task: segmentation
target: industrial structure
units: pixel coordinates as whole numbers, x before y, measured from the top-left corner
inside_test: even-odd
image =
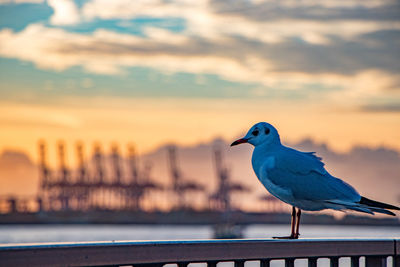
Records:
[[[176,210],[189,209],[191,208],[190,201],[188,194],[195,192],[201,192],[205,191],[204,186],[198,183],[189,180],[183,176],[181,171],[178,166],[177,156],[176,150],[176,146],[171,145],[167,148],[170,170],[172,181],[172,187],[170,188],[174,197],[174,204],[173,208]]]
[[[242,184],[232,180],[230,171],[223,159],[222,147],[214,146],[210,151],[210,157],[214,162],[216,186],[207,187],[194,181],[211,181],[205,177],[194,176],[189,178],[182,170],[178,160],[177,146],[170,146],[161,151],[169,168],[163,171],[163,184],[159,183],[161,177],[153,177],[151,173],[152,165],[148,162],[139,162],[133,146],[128,145],[123,148],[114,143],[106,150],[98,143],[93,144],[90,155],[86,155],[83,143],[77,142],[74,147],[74,153],[67,155],[67,148],[64,142],[59,141],[56,146],[56,168],[50,168],[48,148],[44,141],[40,141],[38,147],[39,154],[38,169],[40,174],[37,195],[25,196],[0,195],[0,224],[53,223],[99,223],[112,224],[116,223],[143,224],[210,224],[214,226],[214,238],[232,238],[241,236],[243,225],[254,223],[287,223],[288,206],[271,196],[264,193],[254,200],[258,208],[252,211],[240,210],[240,203],[233,201],[247,199],[250,189]],[[349,216],[339,222],[343,224],[398,225],[397,218],[371,218]],[[305,222],[316,224],[332,223],[332,217],[325,214],[311,215],[305,214]],[[158,159],[156,164],[162,164],[163,160]],[[238,197],[232,197],[232,194],[243,194]],[[76,164],[69,163],[72,158]]]
[[[85,155],[84,143],[80,142],[75,143],[74,157],[67,157],[66,144],[62,140],[57,143],[56,149],[57,168],[50,168],[48,162],[48,147],[42,139],[38,144],[39,158],[38,162],[40,181],[37,196],[31,198],[10,196],[0,196],[0,213],[37,212],[65,212],[110,211],[153,212],[157,210],[149,210],[145,203],[154,202],[153,207],[161,206],[156,201],[167,201],[171,211],[199,211],[199,207],[194,205],[195,196],[199,196],[202,201],[201,211],[223,213],[239,210],[232,202],[232,193],[247,193],[251,190],[242,184],[233,182],[230,177],[230,172],[223,159],[221,148],[216,145],[210,153],[213,159],[217,183],[217,187],[211,192],[205,186],[194,181],[195,176],[190,179],[181,171],[177,154],[177,147],[173,145],[167,147],[165,159],[169,166],[170,180],[167,185],[162,185],[151,178],[151,164],[139,164],[133,145],[127,145],[124,154],[115,142],[107,153],[99,143],[93,143],[91,156]],[[76,164],[74,168],[70,167],[66,159],[75,158]],[[160,199],[161,195],[166,197]]]
[[[46,155],[46,146],[44,142],[39,142],[40,166],[40,185],[38,198],[40,201],[40,210],[48,211],[61,210],[77,210],[81,211],[90,210],[129,210],[136,211],[141,209],[141,201],[146,192],[152,190],[162,190],[161,186],[150,179],[149,174],[149,168],[147,167],[142,170],[138,168],[135,151],[132,145],[127,146],[128,154],[126,158],[121,157],[119,149],[116,143],[111,146],[111,153],[106,159],[101,147],[97,142],[94,146],[94,150],[92,158],[88,160],[84,157],[82,143],[76,143],[76,153],[78,164],[77,169],[73,171],[67,167],[65,146],[63,142],[58,142],[58,152],[59,166],[57,171],[50,170],[47,164]],[[106,167],[110,167],[107,171]]]
[[[221,149],[218,147],[214,147],[214,157],[216,174],[218,181],[218,186],[215,192],[209,196],[209,202],[211,210],[216,210],[224,212],[232,210],[232,206],[231,197],[232,193],[239,192],[249,192],[250,190],[249,188],[239,183],[235,183],[231,181],[230,177],[230,173],[223,160]]]

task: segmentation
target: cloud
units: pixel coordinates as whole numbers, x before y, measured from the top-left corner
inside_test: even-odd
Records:
[[[155,0],[139,0],[135,1],[123,0],[112,1],[112,2],[105,0],[95,0],[86,2],[83,7],[82,10],[84,16],[89,19],[97,18],[106,19],[113,19],[118,18],[127,19],[139,16],[175,17],[188,16],[183,13],[188,10],[201,12],[204,7],[208,4],[207,0],[192,1],[182,0],[167,1]]]
[[[332,0],[321,1],[315,0],[304,0],[300,1],[292,0],[283,0],[278,2],[270,0],[256,0],[254,1],[241,1],[242,4],[250,2],[251,4],[262,5],[267,5],[269,6],[278,4],[282,6],[287,8],[312,7],[336,8],[361,8],[359,7],[368,8],[376,8],[395,2],[392,0],[368,0],[360,2],[361,1],[353,0],[344,1]]]
[[[374,112],[400,112],[400,103],[395,103],[393,104],[385,104],[379,105],[375,104],[365,105],[361,107],[362,112],[363,111]]]
[[[6,4],[15,3],[15,4],[30,3],[37,4],[44,3],[44,0],[0,0],[0,4]]]
[[[55,25],[67,25],[94,19],[129,19],[147,17],[184,19],[186,27],[180,33],[172,33],[161,28],[148,27],[144,29],[145,38],[99,30],[91,35],[75,34],[46,28],[40,25],[30,25],[19,37],[29,37],[27,33],[35,34],[58,35],[58,40],[53,45],[42,42],[38,49],[49,52],[43,63],[33,61],[41,67],[62,70],[71,66],[81,65],[90,72],[117,74],[122,72],[121,66],[134,66],[132,55],[140,61],[142,66],[146,62],[156,61],[172,71],[185,69],[175,65],[187,65],[187,72],[206,72],[215,73],[224,77],[231,76],[225,72],[235,70],[234,75],[242,80],[259,80],[250,77],[270,76],[276,72],[290,74],[292,78],[299,73],[333,73],[343,75],[353,74],[369,69],[376,69],[396,73],[400,66],[397,54],[400,37],[400,23],[398,15],[390,15],[400,7],[397,1],[381,1],[369,0],[361,2],[332,0],[321,3],[313,0],[297,1],[227,1],[209,0],[189,1],[185,0],[165,1],[157,0],[143,1],[115,0],[117,1],[95,0],[87,2],[79,11],[72,0],[49,0],[48,4],[56,11],[49,21]],[[201,57],[209,65],[215,63],[232,65],[218,72],[212,67],[208,70],[202,71],[205,67],[195,57]],[[84,60],[75,58],[73,52],[84,57],[89,57],[89,50],[101,57],[95,65],[94,58]],[[58,63],[55,57],[60,58],[68,54],[68,59]],[[120,60],[116,54],[129,56],[127,60]],[[181,60],[183,56],[186,62],[176,63],[175,59]],[[116,56],[119,62],[112,61],[112,55]],[[327,19],[327,14],[335,14]],[[49,46],[55,47],[50,51]],[[368,16],[372,12],[375,16]]]
[[[50,23],[54,25],[71,25],[76,24],[80,21],[78,8],[73,0],[47,0],[48,5],[53,8],[54,12],[50,19]]]
[[[91,73],[114,75],[125,74],[127,68],[139,66],[156,69],[167,74],[179,72],[193,73],[197,75],[214,74],[228,81],[256,84],[255,95],[262,95],[267,90],[307,90],[314,87],[326,89],[326,93],[336,101],[341,102],[344,94],[352,101],[362,98],[381,96],[399,98],[400,78],[398,71],[400,64],[398,49],[400,42],[400,21],[397,13],[393,11],[399,8],[398,1],[379,1],[369,0],[361,2],[332,0],[324,2],[310,0],[300,1],[213,1],[209,0],[189,1],[185,0],[165,1],[91,0],[78,9],[71,0],[49,0],[49,4],[56,10],[50,21],[53,25],[66,25],[82,22],[113,19],[125,20],[147,17],[169,19],[183,18],[185,27],[177,32],[155,27],[144,26],[143,35],[123,34],[100,28],[90,33],[78,33],[34,23],[17,33],[4,28],[0,33],[0,56],[32,62],[39,68],[61,71],[78,66]]]
[[[167,1],[138,1],[118,0],[110,2],[103,0],[92,0],[84,5],[82,9],[83,16],[87,19],[99,18],[104,19],[131,19],[145,16],[152,17],[177,17],[184,18],[187,24],[186,33],[205,38],[217,38],[234,35],[267,42],[273,42],[282,41],[286,38],[297,37],[310,44],[326,44],[331,36],[338,36],[342,38],[351,38],[368,32],[387,29],[399,29],[398,16],[399,3],[395,1],[338,1],[334,0],[325,2],[311,1],[243,1],[208,0],[190,1],[183,0]],[[334,21],[335,26],[331,27]]]
[[[377,45],[359,44],[355,46],[345,41],[338,41],[329,46],[307,46],[292,40],[277,44],[267,44],[238,37],[223,38],[218,41],[187,36],[161,29],[147,28],[144,37],[118,33],[106,30],[98,30],[91,34],[72,33],[61,29],[46,27],[40,24],[32,24],[19,33],[6,29],[0,31],[0,56],[14,58],[35,63],[40,68],[62,71],[74,66],[82,66],[86,71],[102,74],[114,74],[123,73],[126,67],[138,66],[154,68],[168,73],[179,72],[186,72],[200,74],[208,73],[218,75],[226,80],[249,83],[258,83],[269,88],[303,89],[312,84],[339,89],[347,89],[357,95],[366,91],[383,92],[389,88],[399,85],[400,77],[395,71],[400,67],[396,57],[381,50],[395,51],[394,44],[386,44],[376,38],[365,37],[366,40],[371,40],[378,43]]]
[[[267,21],[292,19],[324,21],[341,20],[351,19],[352,20],[374,20],[398,20],[397,10],[399,7],[399,2],[394,0],[378,1],[373,0],[371,1],[342,1],[338,0],[324,1],[307,0],[299,1],[288,0],[280,1],[268,1],[256,2],[243,0],[234,2],[219,0],[214,0],[209,2],[216,14],[217,13],[227,15],[234,15],[255,21]]]

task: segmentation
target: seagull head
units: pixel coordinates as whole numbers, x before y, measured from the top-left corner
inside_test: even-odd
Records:
[[[260,122],[252,126],[248,132],[244,137],[237,140],[232,143],[231,146],[233,146],[244,143],[249,143],[255,146],[266,144],[280,143],[280,140],[279,135],[276,129],[271,124],[264,122]]]

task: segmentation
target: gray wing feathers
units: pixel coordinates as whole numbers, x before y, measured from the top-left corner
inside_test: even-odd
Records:
[[[311,172],[316,172],[322,174],[328,173],[327,172],[324,167],[324,163],[322,162],[322,158],[316,156],[314,152],[302,152],[289,148],[285,148],[281,156],[278,153],[279,163],[290,171],[296,174],[308,174]]]
[[[293,195],[296,199],[313,200],[320,200],[318,201],[341,199],[339,200],[354,201],[359,201],[361,197],[353,187],[341,180],[332,176],[325,170],[324,165],[319,158],[312,153],[305,153],[290,149],[292,151],[287,151],[279,155],[278,153],[275,163],[275,168],[268,170],[268,178],[273,182],[283,187],[291,190]]]

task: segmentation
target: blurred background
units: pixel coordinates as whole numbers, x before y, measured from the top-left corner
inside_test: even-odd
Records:
[[[283,143],[304,151],[316,151],[323,159],[329,172],[353,185],[363,196],[396,205],[400,203],[400,4],[397,0],[342,1],[286,0],[281,1],[247,0],[228,1],[148,0],[133,1],[125,0],[0,0],[0,242],[72,241],[130,239],[160,239],[230,237],[269,237],[289,232],[289,207],[270,196],[257,180],[251,168],[251,147],[247,145],[230,148],[229,143],[243,135],[255,122],[268,121],[279,130]],[[400,236],[399,219],[337,212],[321,212],[304,215],[304,237],[351,236]],[[354,225],[370,225],[363,228]]]

